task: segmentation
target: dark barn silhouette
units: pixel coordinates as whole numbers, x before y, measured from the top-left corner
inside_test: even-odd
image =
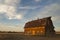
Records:
[[[47,17],[45,18],[39,19],[28,22],[25,24],[24,31],[25,35],[42,35],[40,36],[44,35],[47,36],[52,35],[56,34],[55,33],[54,27],[52,22],[51,17]]]

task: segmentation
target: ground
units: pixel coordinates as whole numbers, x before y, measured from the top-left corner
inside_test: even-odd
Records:
[[[45,36],[41,37],[43,36],[27,36],[26,34],[26,36],[19,33],[0,33],[0,40],[60,40],[60,34],[55,36],[47,37],[43,37]]]

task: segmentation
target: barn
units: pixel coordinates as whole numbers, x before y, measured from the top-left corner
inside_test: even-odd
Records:
[[[27,35],[54,35],[55,33],[54,27],[52,22],[51,17],[45,17],[45,18],[34,20],[27,22],[24,27],[24,34]]]

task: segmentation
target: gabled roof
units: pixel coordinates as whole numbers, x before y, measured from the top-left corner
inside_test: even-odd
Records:
[[[46,25],[47,20],[51,19],[51,17],[48,17],[44,18],[31,21],[26,23],[24,28],[28,28],[35,27],[41,27]]]

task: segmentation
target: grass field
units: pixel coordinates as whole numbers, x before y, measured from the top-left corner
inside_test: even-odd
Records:
[[[36,36],[29,36],[18,33],[0,33],[0,40],[60,40],[60,34],[54,36],[48,37]]]

